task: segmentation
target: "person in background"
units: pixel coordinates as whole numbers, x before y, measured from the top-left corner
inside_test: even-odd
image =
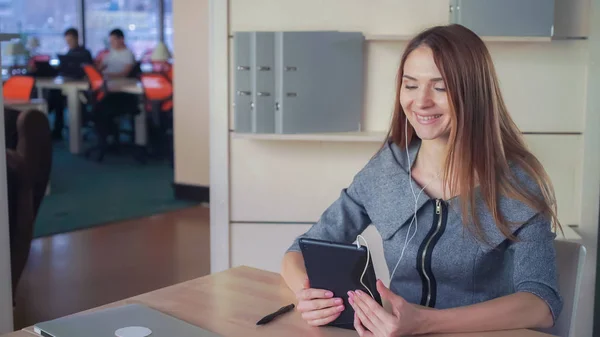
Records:
[[[48,110],[55,113],[55,119],[52,134],[52,138],[56,140],[62,140],[62,131],[64,127],[64,111],[66,103],[66,98],[62,95],[62,91],[59,89],[52,89],[48,91],[47,101],[48,99]],[[68,47],[67,55],[82,55],[86,63],[92,64],[93,62],[92,56],[89,50],[79,44],[79,34],[77,29],[73,28],[69,28],[64,33],[65,42]]]
[[[105,77],[112,78],[119,78],[126,77],[131,73],[135,63],[135,55],[129,50],[125,44],[125,39],[123,31],[120,29],[114,29],[109,33],[110,47],[110,52],[102,59],[102,63],[98,67],[103,73]]]
[[[82,55],[87,63],[93,64],[93,59],[91,54],[89,50],[79,44],[79,34],[76,28],[70,28],[65,31],[64,35],[65,41],[69,49],[66,55],[74,55],[72,56]]]

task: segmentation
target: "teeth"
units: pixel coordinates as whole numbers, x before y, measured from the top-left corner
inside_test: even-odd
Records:
[[[441,115],[425,116],[421,116],[417,114],[418,119],[423,121],[427,121],[439,118],[440,116],[441,118]]]

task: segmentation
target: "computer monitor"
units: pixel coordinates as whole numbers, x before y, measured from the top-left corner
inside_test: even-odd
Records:
[[[58,71],[57,68],[53,67],[50,63],[49,61],[34,61],[35,71],[34,71],[30,74],[35,77],[54,77],[58,75]]]

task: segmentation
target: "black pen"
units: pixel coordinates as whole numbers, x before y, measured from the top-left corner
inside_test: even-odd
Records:
[[[256,324],[257,325],[263,325],[268,323],[275,319],[275,318],[288,312],[294,309],[295,305],[294,304],[290,304],[281,308],[275,312],[268,315],[259,320]]]

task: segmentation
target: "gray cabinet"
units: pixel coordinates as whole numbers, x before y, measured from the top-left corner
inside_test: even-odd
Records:
[[[364,64],[364,37],[361,33],[328,31],[315,32],[234,32],[234,131],[240,133],[277,133],[281,134],[331,132],[359,131],[363,104]]]
[[[450,22],[461,24],[469,28],[481,36],[511,36],[534,37],[570,38],[582,38],[587,37],[589,28],[589,20],[590,0],[450,0]]]

